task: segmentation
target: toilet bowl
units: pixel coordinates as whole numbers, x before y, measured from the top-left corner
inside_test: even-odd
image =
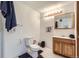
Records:
[[[38,50],[40,50],[40,46],[36,45],[38,44],[33,44],[33,42],[32,38],[25,38],[24,40],[27,51],[32,57],[37,57],[38,55]]]

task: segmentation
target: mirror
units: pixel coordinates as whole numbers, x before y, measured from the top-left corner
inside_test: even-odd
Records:
[[[63,14],[56,16],[55,17],[55,29],[70,29],[74,27],[73,25],[74,15],[73,13],[65,13],[67,14]]]

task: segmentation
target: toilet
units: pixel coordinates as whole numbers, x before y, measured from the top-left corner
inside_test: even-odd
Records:
[[[38,55],[38,50],[40,50],[40,46],[37,45],[35,41],[34,44],[33,43],[34,40],[30,37],[28,38],[24,38],[25,46],[27,51],[32,57],[36,58]]]

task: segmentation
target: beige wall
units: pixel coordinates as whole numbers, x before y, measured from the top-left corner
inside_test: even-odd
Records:
[[[0,14],[0,59],[2,56],[2,45],[3,47],[2,43],[2,39],[3,41],[2,36],[2,24],[1,13]],[[1,11],[0,10],[0,12],[1,12]]]
[[[52,48],[52,37],[55,36],[60,36],[61,37],[63,35],[67,37],[69,37],[67,36],[71,33],[74,33],[75,35],[75,29],[65,29],[67,30],[61,29],[63,30],[58,29],[54,29],[54,18],[53,18],[46,20],[42,18],[41,17],[40,25],[41,23],[40,28],[41,28],[40,33],[41,33],[40,36],[41,37],[40,40],[42,40],[46,41],[46,45],[48,48]],[[64,13],[71,12],[75,12],[75,4],[74,3],[76,2],[71,2],[67,4],[65,3],[66,4],[62,5],[61,9],[62,9]],[[49,33],[46,32],[46,27],[49,27],[47,26],[52,26],[52,31]],[[55,6],[56,6],[56,5],[55,4]],[[43,15],[43,14],[42,13],[42,15]]]
[[[69,36],[69,34],[74,34],[75,35],[75,27],[73,29],[54,29],[54,36],[63,36],[63,35],[67,37]],[[73,12],[75,14],[75,2],[73,2],[61,7],[64,13]],[[75,17],[74,20],[75,20]],[[74,25],[76,25],[74,24]],[[75,22],[74,22],[75,23]]]
[[[20,2],[14,2],[15,9],[16,15],[16,19],[18,24],[22,25],[23,26],[18,26],[16,27],[16,31],[14,32],[7,32],[5,28],[4,29],[4,57],[10,57],[8,58],[15,57],[16,57],[26,52],[26,49],[24,44],[23,43],[22,39],[29,36],[34,37],[32,38],[38,41],[39,39],[40,31],[39,27],[40,29],[40,23],[39,25],[40,21],[40,18],[39,20],[40,14],[38,12],[31,8],[25,5]]]

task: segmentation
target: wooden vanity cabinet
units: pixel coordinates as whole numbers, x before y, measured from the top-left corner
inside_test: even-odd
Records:
[[[76,53],[75,48],[75,40],[71,40],[62,38],[58,38],[54,37],[53,40],[53,51],[56,55],[57,54],[67,57],[75,57],[75,51]]]

